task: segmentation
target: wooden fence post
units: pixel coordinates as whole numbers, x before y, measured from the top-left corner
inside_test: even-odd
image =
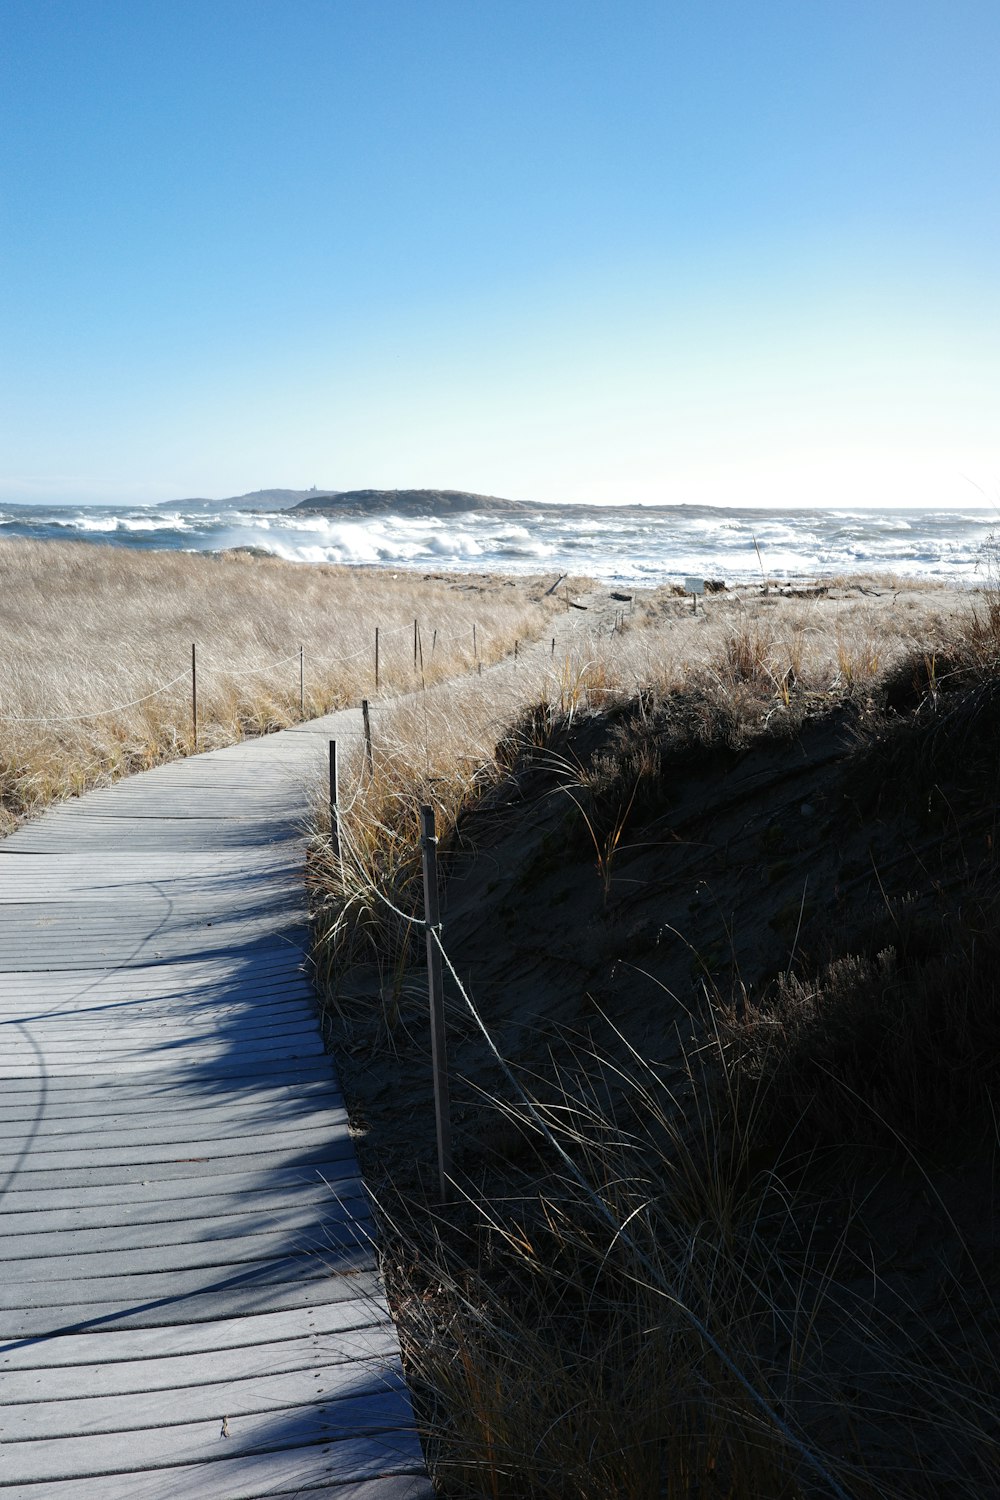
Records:
[[[369,703],[367,699],[362,699],[362,708],[367,765],[370,777],[374,777],[373,749],[369,713]]]
[[[414,673],[417,669],[418,655],[418,621],[415,617],[413,628],[413,659]]]
[[[339,814],[339,795],[337,749],[336,740],[330,739],[329,744],[329,792],[330,814],[330,834],[331,848],[335,858],[340,861],[341,853]]]
[[[198,746],[198,727],[197,692],[196,644],[192,642],[191,651],[191,669],[192,703],[193,749],[197,754]]]
[[[379,627],[375,626],[375,687],[377,693],[379,690]]]
[[[440,914],[438,897],[435,820],[433,808],[425,804],[420,810],[430,1016],[432,1065],[440,1190],[442,1202],[450,1200],[451,1139],[443,985],[441,954],[435,935],[440,931]]]

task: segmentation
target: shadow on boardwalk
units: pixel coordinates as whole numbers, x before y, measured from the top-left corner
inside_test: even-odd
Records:
[[[369,1213],[334,1072],[321,1042],[306,974],[300,791],[281,787],[301,772],[305,745],[290,753],[277,736],[231,755],[240,795],[227,798],[225,751],[124,783],[120,815],[112,791],[58,810],[0,846],[0,1325],[0,1491],[51,1500],[268,1495],[346,1484],[343,1495],[391,1499],[429,1494],[392,1326],[376,1274]],[[260,807],[248,806],[247,761],[263,767]],[[181,813],[192,785],[200,816]]]

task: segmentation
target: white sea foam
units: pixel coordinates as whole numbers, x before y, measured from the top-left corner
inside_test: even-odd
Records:
[[[51,523],[84,533],[113,533],[119,529],[119,519],[115,517],[109,517],[104,515],[90,516],[84,513],[76,515],[70,520],[58,519]]]
[[[527,512],[474,511],[448,516],[380,515],[375,516],[248,511],[221,503],[213,508],[67,507],[12,507],[0,512],[0,535],[87,539],[120,545],[209,550],[254,546],[281,557],[305,562],[538,572],[578,572],[618,582],[676,580],[692,574],[735,582],[759,579],[762,564],[769,577],[781,578],[872,569],[971,581],[983,575],[991,535],[1000,527],[996,506],[980,510],[867,512],[844,507],[834,510],[756,511],[703,507],[536,507]]]

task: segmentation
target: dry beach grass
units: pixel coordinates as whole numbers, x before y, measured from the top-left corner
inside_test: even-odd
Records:
[[[973,595],[893,581],[863,579],[765,594],[755,589],[727,592],[693,614],[690,600],[672,585],[638,595],[630,612],[619,610],[607,588],[592,590],[587,617],[555,614],[549,622],[554,635],[512,662],[475,677],[457,677],[443,689],[402,700],[380,718],[376,740],[377,776],[367,776],[359,750],[346,772],[353,789],[342,822],[349,858],[327,874],[334,883],[345,881],[352,920],[338,924],[335,937],[357,943],[359,902],[386,942],[390,938],[373,891],[412,903],[410,884],[420,868],[413,841],[420,803],[431,800],[449,836],[466,804],[503,779],[526,737],[544,746],[558,723],[571,725],[628,702],[667,701],[681,694],[705,716],[724,724],[734,744],[755,733],[761,723],[797,724],[805,714],[863,693],[904,659],[936,652],[938,643],[970,628]],[[315,853],[321,869],[324,860],[325,810],[321,795],[316,802],[321,836]]]
[[[363,1161],[383,1207],[386,1265],[441,1493],[450,1497],[892,1497],[992,1495],[1000,1482],[994,1184],[998,984],[995,731],[1000,713],[1000,605],[989,591],[974,597],[882,579],[709,600],[703,618],[667,589],[644,599],[624,621],[605,600],[603,628],[527,661],[395,710],[380,723],[375,777],[358,768],[344,825],[345,865],[332,865],[320,827],[313,852],[319,964],[327,979],[329,1025],[353,1106]],[[429,799],[443,834],[456,1202],[437,1201],[421,940],[381,900],[420,913],[415,810]],[[498,1049],[492,1053],[465,1002],[468,995]]]
[[[397,574],[295,564],[248,553],[214,555],[8,539],[0,550],[0,834],[48,802],[192,750],[191,644],[198,646],[198,739],[202,749],[281,727],[300,717],[299,647],[304,651],[304,713],[309,716],[374,695],[374,631],[380,627],[380,692],[387,696],[467,670],[473,660],[473,624],[477,656],[489,663],[511,650],[515,639],[540,634],[553,607],[539,582]],[[420,620],[419,666],[413,664],[413,618]]]
[[[624,602],[590,585],[584,612],[544,596],[548,582],[298,567],[259,557],[142,553],[73,543],[0,546],[0,805],[6,826],[52,799],[190,749],[190,641],[199,641],[201,746],[278,727],[299,717],[298,644],[305,645],[307,714],[371,695],[375,625],[386,639],[372,776],[361,758],[343,768],[343,861],[332,860],[320,794],[309,867],[326,1022],[350,1102],[363,1164],[381,1205],[385,1268],[440,1494],[496,1500],[742,1500],[836,1494],[913,1500],[1000,1490],[994,1181],[1000,961],[996,741],[1000,726],[1000,598],[875,578],[713,594],[697,612],[669,586]],[[442,843],[457,1196],[437,1202],[422,936],[392,911],[421,912],[416,810],[434,804]],[[424,673],[413,668],[413,617],[420,618]],[[462,992],[483,1018],[497,1052],[485,1040]],[[484,672],[473,671],[472,623]]]

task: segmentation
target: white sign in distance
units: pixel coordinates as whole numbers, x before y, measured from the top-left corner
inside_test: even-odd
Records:
[[[699,578],[687,577],[684,583],[684,589],[686,593],[697,595],[704,595],[705,587],[705,581]]]

